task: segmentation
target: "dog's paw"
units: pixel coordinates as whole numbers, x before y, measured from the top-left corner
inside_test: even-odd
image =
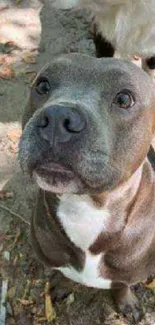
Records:
[[[130,288],[124,285],[123,284],[120,288],[113,291],[114,298],[118,309],[123,315],[124,316],[128,319],[130,325],[131,324],[138,324],[143,317],[144,316],[141,305],[139,301]]]
[[[50,294],[53,302],[58,301],[62,301],[67,298],[72,291],[73,291],[73,287],[72,282],[67,279],[59,272],[53,272],[53,274],[49,277],[49,281],[51,286]]]
[[[139,301],[133,293],[131,291],[130,299],[129,297],[119,304],[118,303],[118,307],[120,311],[123,315],[124,316],[128,319],[130,324],[138,324],[140,322],[144,315]]]

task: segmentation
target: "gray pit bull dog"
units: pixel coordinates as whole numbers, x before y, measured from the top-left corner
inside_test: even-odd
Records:
[[[57,57],[42,70],[33,83],[30,98],[24,115],[23,124],[24,129],[19,148],[19,156],[22,169],[33,177],[40,188],[37,207],[32,219],[31,231],[33,247],[41,261],[45,264],[60,271],[67,277],[75,281],[91,287],[113,289],[114,298],[120,311],[126,315],[129,310],[136,322],[140,319],[142,315],[138,300],[129,287],[155,274],[155,173],[152,166],[147,157],[149,149],[155,130],[155,93],[151,79],[146,73],[132,63],[113,59],[100,59],[78,54]]]

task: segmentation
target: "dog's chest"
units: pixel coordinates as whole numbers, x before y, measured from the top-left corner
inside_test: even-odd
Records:
[[[99,209],[94,206],[90,198],[86,196],[64,195],[61,200],[57,211],[57,215],[67,235],[72,242],[83,251],[85,252],[85,262],[84,269],[80,272],[71,267],[63,267],[59,269],[62,271],[66,277],[70,278],[75,281],[89,286],[101,288],[109,288],[112,281],[101,278],[100,273],[100,267],[101,259],[104,253],[96,256],[90,253],[89,248],[95,241],[101,232],[106,231],[106,225],[110,216],[109,212],[106,210]]]

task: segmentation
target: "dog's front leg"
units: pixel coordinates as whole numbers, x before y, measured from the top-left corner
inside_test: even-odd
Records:
[[[119,311],[132,322],[136,323],[136,324],[140,321],[143,316],[142,308],[141,308],[139,300],[137,298],[130,288],[126,285],[122,283],[113,283],[112,288],[112,293],[116,304]]]

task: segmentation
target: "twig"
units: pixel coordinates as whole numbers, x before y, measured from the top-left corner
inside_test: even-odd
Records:
[[[1,204],[0,203],[0,208],[5,210],[9,212],[11,214],[15,216],[21,220],[22,221],[29,225],[30,225],[30,222],[24,219],[25,218],[11,210],[5,206]]]

